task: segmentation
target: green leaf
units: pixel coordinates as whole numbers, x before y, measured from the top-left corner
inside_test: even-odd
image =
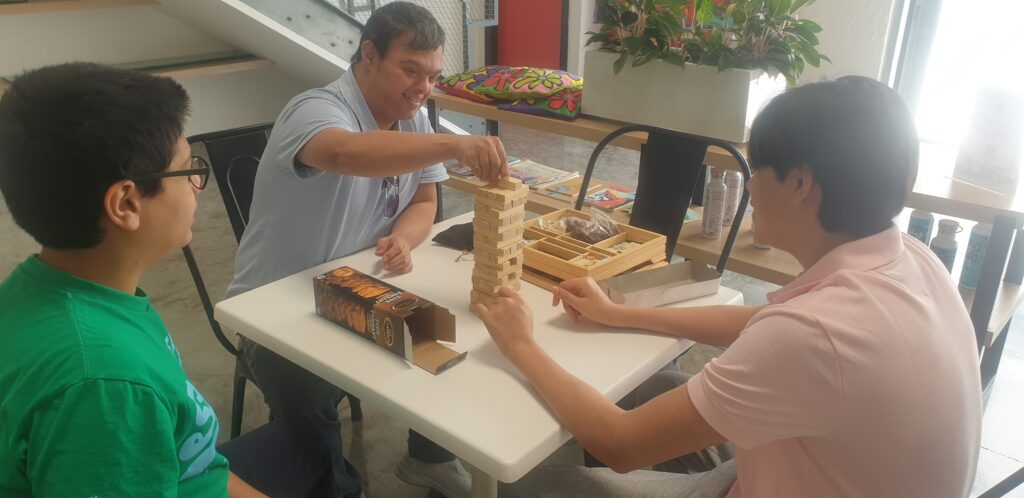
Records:
[[[809,29],[801,25],[791,25],[789,32],[797,35],[805,40],[812,45],[818,45],[819,41],[816,35]]]
[[[708,24],[711,22],[713,15],[713,4],[712,0],[697,0],[697,8],[696,19],[698,24]]]
[[[813,33],[819,33],[822,31],[822,27],[817,23],[813,21],[806,19],[794,20],[794,24],[802,27],[808,30]]]
[[[625,64],[627,58],[629,54],[627,52],[623,52],[613,64],[613,73],[617,75],[621,72]]]
[[[635,52],[639,50],[644,45],[644,40],[636,37],[627,37],[623,42],[623,46],[627,52]]]
[[[768,0],[769,7],[768,16],[773,19],[790,12],[791,0]]]
[[[796,12],[803,7],[813,2],[815,0],[794,0],[792,5],[789,10],[790,15],[791,14]]]

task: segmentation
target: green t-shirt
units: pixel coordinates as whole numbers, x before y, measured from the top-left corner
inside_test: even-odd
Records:
[[[226,497],[228,472],[227,460],[215,450],[220,425],[211,407],[185,375],[177,351],[160,318],[141,289],[132,296],[58,271],[32,256],[18,266],[0,286],[0,496],[7,497]]]

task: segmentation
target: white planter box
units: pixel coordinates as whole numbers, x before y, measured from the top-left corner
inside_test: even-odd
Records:
[[[632,67],[629,60],[618,76],[613,73],[613,64],[619,54],[594,50],[585,53],[582,110],[584,114],[631,123],[644,124],[741,143],[747,141],[751,122],[765,101],[785,90],[785,79],[781,76],[771,77],[762,71],[735,69],[720,72],[714,67],[688,64],[683,68],[657,59],[639,67]]]

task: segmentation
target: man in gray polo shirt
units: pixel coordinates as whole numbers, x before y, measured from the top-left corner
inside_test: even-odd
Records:
[[[429,11],[408,2],[394,2],[377,9],[368,21],[350,71],[331,84],[299,94],[286,106],[275,124],[258,169],[249,222],[240,243],[228,296],[236,295],[322,263],[375,245],[385,270],[401,273],[413,270],[411,250],[427,238],[437,207],[435,184],[448,178],[441,162],[452,158],[473,168],[481,179],[493,179],[508,176],[506,156],[500,140],[494,137],[434,135],[422,106],[440,73],[444,32]],[[344,393],[336,387],[251,341],[242,339],[243,354],[275,418],[301,418],[313,421],[334,453],[336,474],[344,495],[360,495],[359,474],[342,457],[340,424],[336,409]],[[431,488],[450,496],[469,496],[470,476],[452,454],[416,433],[409,431],[409,455],[400,462],[395,473],[408,483]]]

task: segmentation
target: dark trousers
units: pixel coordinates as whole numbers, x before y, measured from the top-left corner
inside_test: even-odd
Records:
[[[286,498],[333,498],[339,496],[335,480],[333,465],[330,455],[313,428],[309,424],[277,420],[219,446],[218,451],[227,458],[231,471],[248,484],[268,496]]]
[[[358,496],[361,486],[359,473],[343,458],[341,424],[337,412],[339,403],[346,393],[337,387],[273,352],[243,337],[241,343],[242,355],[255,382],[260,388],[268,405],[273,420],[283,419],[307,421],[316,430],[334,463],[336,480],[342,495],[354,494]],[[410,429],[408,441],[409,457],[430,463],[441,463],[454,460],[455,455]]]

